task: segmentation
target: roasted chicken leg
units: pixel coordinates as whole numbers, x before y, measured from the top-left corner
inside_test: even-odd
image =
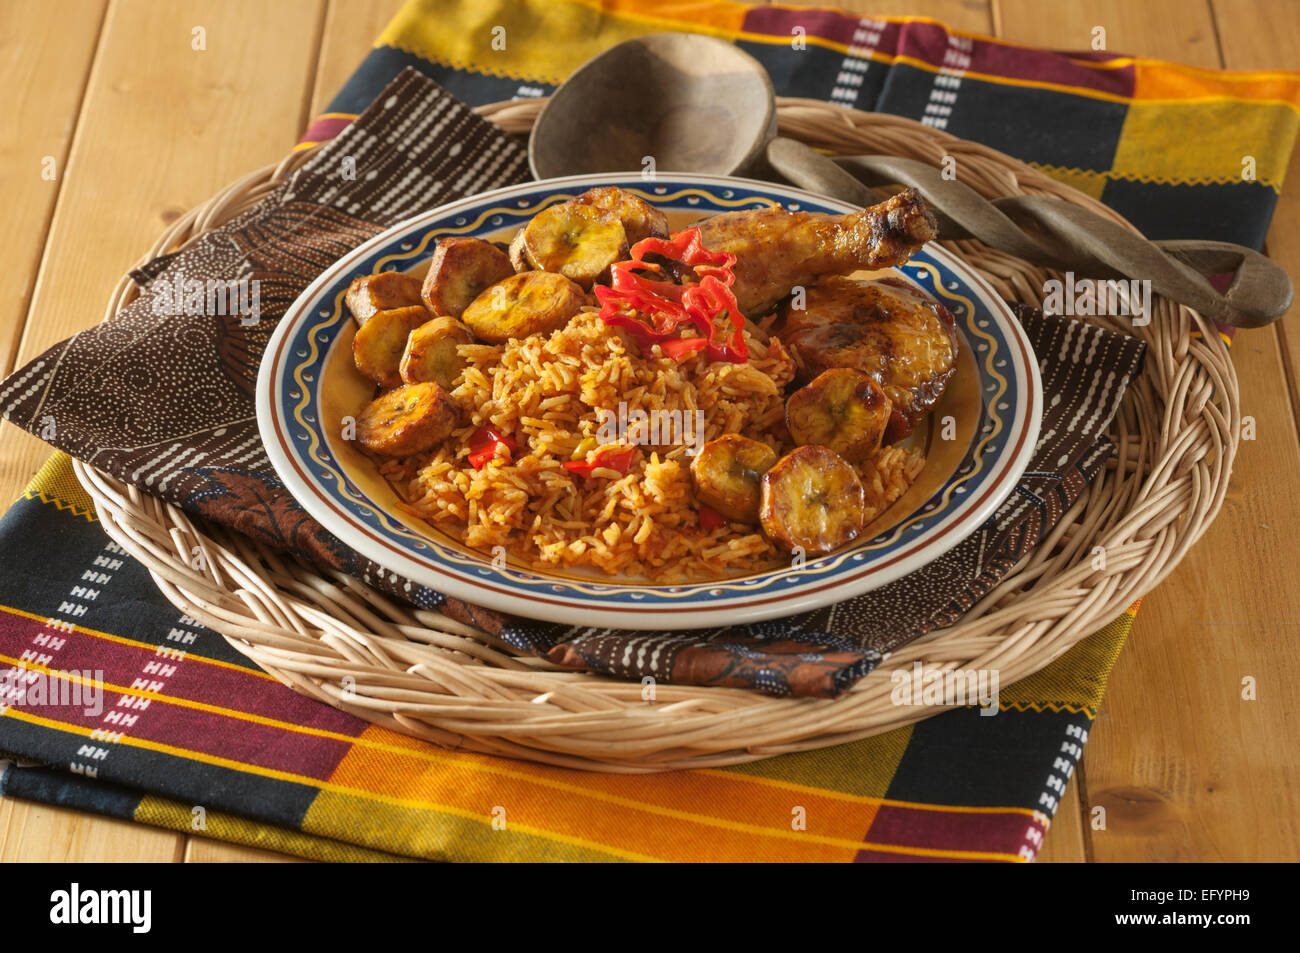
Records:
[[[888,444],[909,434],[915,423],[929,412],[940,399],[955,368],[958,344],[954,318],[946,308],[903,280],[891,277],[863,281],[837,276],[823,278],[807,288],[805,307],[797,311],[788,302],[782,309],[778,335],[794,357],[802,378],[813,378],[831,368],[854,368],[874,378],[891,401],[892,415],[884,439]]]
[[[859,270],[888,268],[901,264],[938,233],[935,220],[916,191],[909,188],[876,205],[850,215],[838,216],[807,212],[793,212],[777,207],[718,214],[699,223],[702,245],[713,251],[723,251],[736,255],[734,294],[744,314],[752,319],[768,310],[798,286],[808,286],[820,276],[846,274]]]

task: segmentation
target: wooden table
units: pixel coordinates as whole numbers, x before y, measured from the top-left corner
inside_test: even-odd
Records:
[[[0,143],[0,189],[10,263],[0,277],[0,371],[6,374],[47,347],[101,318],[109,291],[166,224],[240,175],[281,157],[354,69],[402,0],[184,0],[5,0],[0,6],[0,84],[9,103],[8,133]],[[1256,419],[1257,440],[1243,443],[1225,505],[1216,523],[1172,575],[1147,599],[1110,683],[1103,710],[1039,858],[1052,861],[1300,859],[1297,683],[1300,679],[1300,586],[1293,581],[1300,562],[1300,393],[1300,319],[1295,310],[1275,327],[1240,334],[1233,349],[1245,413]],[[1055,49],[1088,49],[1094,26],[1105,26],[1108,48],[1210,68],[1300,69],[1300,8],[1291,0],[843,0],[837,5],[866,14],[926,16],[963,30]],[[0,798],[0,860],[230,861],[296,859],[59,808]],[[0,432],[0,500],[14,499],[50,451],[47,445],[6,424]],[[1268,237],[1268,253],[1300,277],[1300,152]],[[1257,679],[1257,701],[1241,699],[1243,677]],[[1093,829],[1094,807],[1106,808],[1105,830]],[[191,48],[197,27],[204,30],[206,50]],[[57,173],[51,182],[41,172],[51,160]]]

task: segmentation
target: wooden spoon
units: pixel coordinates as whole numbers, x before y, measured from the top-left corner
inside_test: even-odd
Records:
[[[776,137],[767,147],[769,165],[797,186],[857,205],[871,205],[886,197],[860,180],[865,179],[878,184],[903,184],[917,189],[937,215],[940,240],[974,239],[1031,262],[1092,277],[1117,277],[1149,282],[1154,293],[1194,309],[1207,318],[1241,328],[1263,327],[1287,313],[1295,296],[1292,281],[1279,265],[1247,246],[1206,240],[1148,240],[1101,216],[1065,200],[1048,196],[1015,196],[989,201],[960,181],[946,179],[928,163],[891,156],[844,156],[832,161],[801,143]],[[1207,278],[1224,273],[1234,274],[1229,286],[1221,293]]]
[[[667,33],[642,36],[619,44],[588,60],[555,91],[537,118],[528,144],[531,172],[539,179],[574,174],[641,170],[648,180],[656,170],[743,175],[763,161],[765,144],[776,132],[776,111],[771,80],[759,62],[730,43],[701,34]]]
[[[1286,313],[1294,295],[1289,277],[1275,264],[1252,249],[1218,242],[1149,242],[1065,201],[1026,196],[989,202],[959,182],[942,180],[936,169],[896,157],[860,156],[833,161],[799,142],[776,136],[777,122],[772,82],[759,62],[730,43],[701,34],[663,33],[626,40],[586,62],[556,90],[537,118],[529,142],[530,167],[538,179],[575,174],[640,170],[648,181],[658,170],[781,178],[803,188],[865,207],[882,198],[858,178],[871,177],[915,186],[936,211],[942,239],[973,237],[1033,262],[1082,272],[1151,280],[1154,291],[1222,323],[1259,328]],[[1226,294],[1218,292],[1204,277],[1226,268],[1236,274]]]

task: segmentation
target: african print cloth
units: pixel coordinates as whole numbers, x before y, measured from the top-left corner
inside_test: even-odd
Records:
[[[775,695],[835,697],[877,666],[885,653],[960,616],[993,587],[1064,514],[1114,448],[1103,435],[1141,359],[1143,345],[1132,337],[1026,311],[1021,320],[1035,353],[1062,355],[1047,372],[1041,441],[1015,492],[958,550],[888,587],[824,610],[760,624],[683,633],[598,629],[513,617],[418,586],[361,556],[310,517],[286,491],[265,454],[257,429],[253,390],[260,358],[277,319],[316,275],[349,249],[421,209],[522,176],[523,148],[413,69],[405,68],[366,111],[267,199],[178,253],[151,261],[135,274],[147,291],[115,317],[51,348],[0,384],[0,409],[6,418],[119,479],[331,570],[346,572],[400,599],[480,626],[515,646],[572,667],[629,679],[756,689]],[[260,288],[259,320],[249,325],[240,309],[175,308],[186,287],[246,280]],[[339,175],[347,159],[356,164],[354,176]]]
[[[12,666],[0,704],[0,748],[16,759],[0,766],[0,793],[91,810],[178,830],[325,859],[631,859],[1032,860],[1077,760],[1137,606],[1032,677],[1001,689],[996,718],[967,707],[865,741],[723,769],[634,778],[603,777],[442,750],[361,722],[287,691],[157,594],[141,566],[104,537],[64,455],[56,453],[0,525],[0,665]],[[731,38],[767,65],[779,92],[906,115],[1019,156],[1114,206],[1154,237],[1222,238],[1260,246],[1296,130],[1296,74],[1220,73],[1106,54],[1054,54],[948,31],[929,20],[859,18],[841,12],[705,2],[478,2],[408,3],[305,141],[330,139],[407,65],[431,76],[467,103],[545,94],[584,58],[631,35],[691,28]],[[343,247],[359,238],[332,212],[324,233]],[[329,252],[325,246],[291,269],[284,294]],[[1256,176],[1241,177],[1241,156],[1257,157]],[[506,49],[492,49],[492,26],[506,28]],[[223,366],[250,365],[234,346]],[[212,495],[238,499],[241,490],[217,486]],[[254,501],[272,508],[286,501],[273,493]]]
[[[1300,126],[1300,72],[1211,70],[1104,51],[1050,51],[957,31],[929,19],[861,16],[834,9],[691,0],[410,0],[379,38],[369,56],[304,137],[309,141],[325,140],[356,115],[401,68],[413,65],[471,106],[516,97],[544,97],[588,57],[633,36],[676,30],[702,32],[733,41],[767,68],[778,96],[807,97],[858,109],[904,116],[1014,156],[1118,210],[1151,239],[1182,238],[1216,239],[1261,248]]]
[[[84,809],[177,831],[324,860],[360,860],[1017,861],[1033,860],[1088,737],[1109,674],[1131,625],[1131,610],[1030,678],[999,688],[995,716],[965,707],[862,741],[725,768],[630,776],[596,774],[446,750],[390,731],[299,695],[262,672],[218,635],[182,614],[158,594],[143,566],[106,537],[66,455],[55,454],[0,523],[0,671],[19,669],[4,679],[0,720],[0,794]],[[900,701],[925,703],[926,685],[916,692],[899,680]],[[41,545],[40,560],[16,557]]]

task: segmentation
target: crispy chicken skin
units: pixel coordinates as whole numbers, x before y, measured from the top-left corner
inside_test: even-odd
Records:
[[[734,291],[742,311],[751,319],[766,312],[797,286],[807,286],[822,275],[847,274],[860,269],[879,269],[900,265],[938,233],[935,220],[916,191],[909,188],[876,205],[850,215],[838,216],[807,212],[792,212],[780,207],[723,213],[698,223],[703,246],[713,251],[723,251],[736,255]]]
[[[900,279],[886,278],[867,280],[828,276],[807,287],[805,308],[797,311],[788,302],[782,308],[778,336],[794,356],[802,377],[813,378],[830,368],[845,367],[860,369],[878,382],[892,403],[892,414],[885,438],[886,443],[905,437],[938,401],[955,369],[958,341],[954,320],[949,310]]]

